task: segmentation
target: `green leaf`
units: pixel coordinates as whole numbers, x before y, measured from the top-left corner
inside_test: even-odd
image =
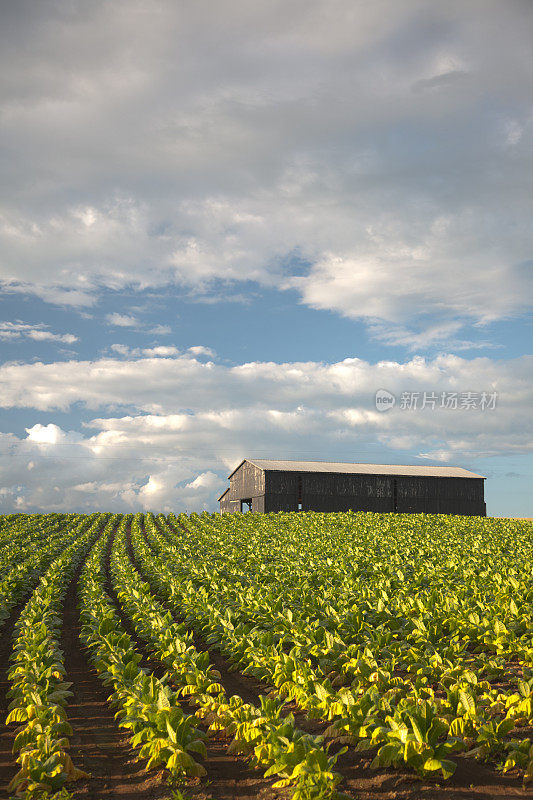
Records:
[[[371,764],[371,768],[374,769],[381,767],[388,766],[392,764],[397,764],[401,759],[401,746],[395,743],[389,743],[381,747]]]

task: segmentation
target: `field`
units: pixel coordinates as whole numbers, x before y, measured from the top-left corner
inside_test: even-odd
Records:
[[[533,796],[533,526],[529,521],[417,515],[295,513],[266,515],[127,515],[97,514],[5,515],[0,520],[0,793],[4,796],[91,798],[232,800],[284,798],[318,800],[330,798],[458,800]]]

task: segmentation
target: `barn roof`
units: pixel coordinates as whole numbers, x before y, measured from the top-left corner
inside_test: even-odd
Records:
[[[225,495],[229,492],[230,488],[228,487],[222,494],[218,499],[219,502],[223,499]]]
[[[374,474],[403,476],[438,477],[479,478],[486,477],[459,467],[408,465],[394,465],[336,462],[275,460],[261,459],[244,459],[233,471],[229,478],[247,461],[259,468],[266,471],[287,471],[333,473]]]

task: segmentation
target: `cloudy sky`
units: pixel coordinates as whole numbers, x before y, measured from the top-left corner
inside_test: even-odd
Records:
[[[530,0],[473,0],[435,4],[424,0],[273,0],[269,3],[203,0],[3,0],[0,11],[0,225],[1,345],[0,510],[214,510],[229,470],[245,456],[458,465],[484,473],[489,514],[533,516],[533,374],[531,309],[533,297],[533,7]],[[387,412],[376,409],[375,394],[381,388],[393,393],[397,404]]]

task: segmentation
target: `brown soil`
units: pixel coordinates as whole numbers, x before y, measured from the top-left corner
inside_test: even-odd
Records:
[[[511,800],[511,798],[533,798],[533,792],[530,788],[522,790],[522,780],[515,776],[503,775],[490,766],[473,759],[456,756],[457,768],[455,774],[448,781],[421,779],[408,770],[396,769],[386,769],[371,770],[370,765],[372,758],[366,754],[360,754],[350,751],[339,758],[337,769],[346,778],[340,788],[349,790],[359,800]]]
[[[16,622],[25,604],[25,601],[18,604],[13,610],[0,631],[0,796],[5,792],[7,797],[7,786],[17,772],[18,768],[12,750],[17,725],[6,726],[4,723],[8,713],[8,707],[10,700],[6,694],[10,687],[7,676],[10,664],[9,660],[13,647],[13,633]]]

